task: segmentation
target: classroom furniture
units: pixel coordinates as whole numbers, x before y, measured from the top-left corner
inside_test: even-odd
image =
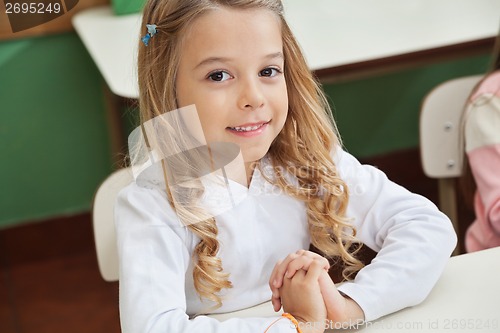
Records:
[[[358,328],[364,333],[385,332],[389,331],[410,333],[415,332],[468,332],[495,333],[500,332],[500,283],[500,247],[451,257],[442,275],[428,297],[420,304],[400,311],[366,324]],[[116,240],[113,215],[113,205],[116,196],[120,189],[132,181],[132,175],[130,169],[121,169],[110,175],[99,188],[95,197],[93,209],[93,218],[96,247],[100,272],[104,279],[108,281],[118,281],[118,258],[116,248]],[[236,317],[264,317],[277,316],[272,307],[271,303],[267,302],[248,309],[224,314],[210,315],[221,321]],[[342,332],[358,332],[350,329]],[[335,332],[339,330],[329,330],[326,332]]]
[[[442,332],[467,333],[471,332],[492,333],[500,333],[500,286],[498,282],[500,278],[500,247],[451,257],[442,275],[428,296],[421,304],[407,308],[350,330],[333,324],[324,332],[360,332],[364,333],[393,332],[418,333],[427,332]],[[276,316],[270,301],[251,308],[227,314],[212,315],[210,316],[222,321],[235,317],[267,317]]]
[[[99,186],[94,196],[92,210],[92,219],[97,258],[99,270],[103,279],[110,282],[118,280],[119,270],[118,263],[117,242],[114,221],[114,203],[119,191],[127,185],[131,183],[133,179],[131,168],[123,168],[113,172]]]
[[[464,141],[462,123],[462,115],[466,101],[474,86],[478,83],[482,76],[476,75],[449,80],[437,86],[426,95],[422,104],[419,122],[420,147],[422,166],[426,176],[438,179],[439,207],[451,220],[457,233],[459,232],[457,207],[457,198],[456,179],[462,175],[462,170],[464,154]],[[463,240],[459,239],[456,254]]]
[[[284,0],[285,15],[304,52],[310,67],[320,78],[328,76],[358,76],[371,72],[384,70],[391,66],[401,67],[405,64],[432,60],[438,57],[457,57],[461,55],[489,51],[499,27],[500,0],[471,1],[467,0],[433,0],[411,1],[387,0],[368,1],[361,4],[346,0],[316,0],[312,2],[300,0]],[[121,16],[114,15],[110,6],[102,6],[83,11],[73,17],[73,25],[113,93],[126,98],[138,98],[138,89],[136,79],[136,60],[140,37],[146,33],[145,27],[141,27],[141,13]]]

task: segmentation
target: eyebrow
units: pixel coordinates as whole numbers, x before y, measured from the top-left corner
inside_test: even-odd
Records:
[[[217,62],[227,62],[232,60],[231,58],[221,57],[208,57],[196,65],[195,68],[198,68],[204,65],[205,65]],[[279,58],[284,59],[284,56],[282,52],[275,52],[264,56],[264,59],[269,60]]]

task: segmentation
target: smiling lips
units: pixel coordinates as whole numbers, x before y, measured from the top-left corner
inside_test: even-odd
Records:
[[[232,127],[225,128],[234,134],[241,136],[249,137],[258,135],[263,132],[265,128],[266,128],[270,121],[266,121],[268,122],[261,122],[257,123],[245,124],[240,126]]]

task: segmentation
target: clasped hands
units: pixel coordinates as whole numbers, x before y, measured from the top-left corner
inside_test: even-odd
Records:
[[[334,323],[354,323],[364,320],[363,310],[351,299],[340,294],[328,273],[330,266],[328,260],[313,252],[304,250],[300,250],[289,255],[283,260],[276,264],[271,275],[269,282],[272,293],[272,303],[275,311],[279,311],[282,306],[284,311],[293,315],[303,327],[301,327],[303,332],[324,332],[326,319]]]

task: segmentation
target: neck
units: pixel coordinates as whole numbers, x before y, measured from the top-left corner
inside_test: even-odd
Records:
[[[245,162],[245,166],[247,181],[247,185],[249,188],[253,173],[255,168],[258,164],[260,162],[256,161],[251,161],[253,162]]]

